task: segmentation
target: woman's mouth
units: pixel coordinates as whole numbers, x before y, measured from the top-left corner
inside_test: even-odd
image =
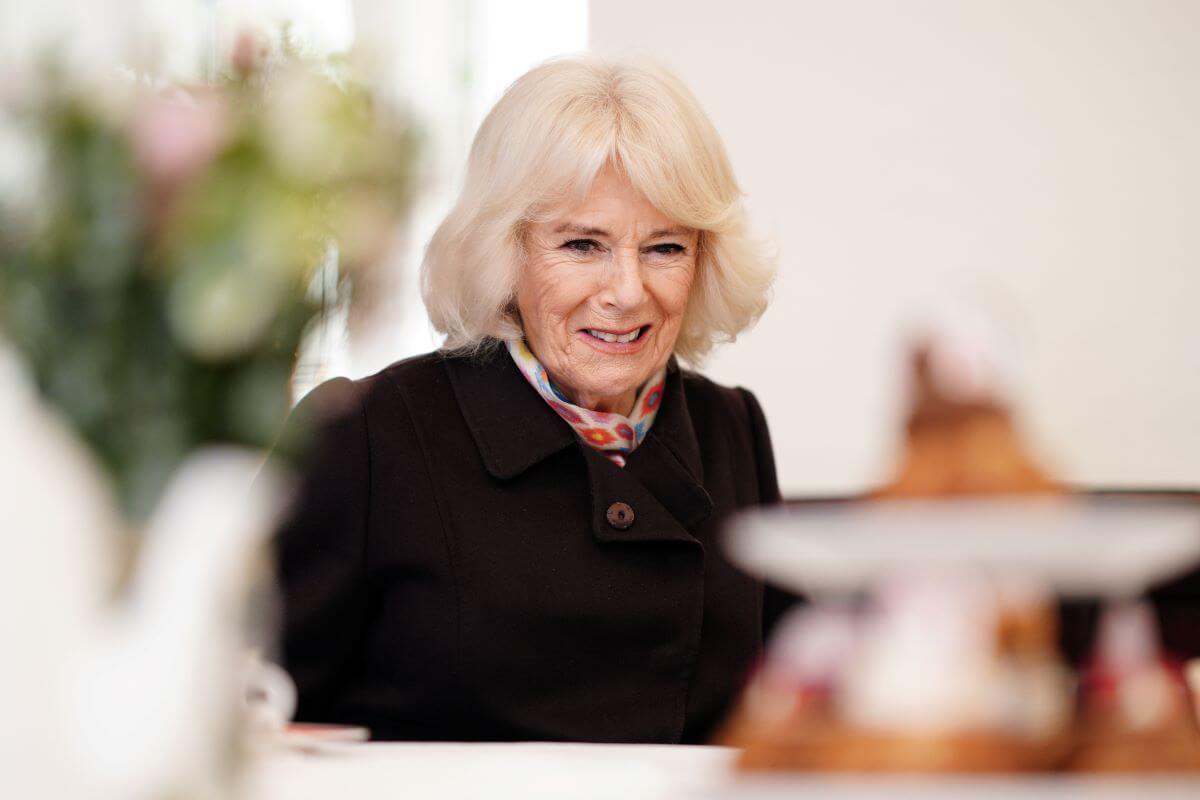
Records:
[[[585,329],[586,333],[598,339],[612,343],[627,343],[638,339],[649,326],[643,326],[623,333],[619,333],[597,329]]]
[[[639,349],[651,327],[650,324],[625,330],[612,330],[593,328],[586,328],[578,331],[582,338],[595,348],[604,352],[621,353],[628,353]]]

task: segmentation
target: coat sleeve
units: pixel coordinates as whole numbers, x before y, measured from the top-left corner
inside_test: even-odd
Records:
[[[746,389],[740,389],[748,411],[753,439],[756,467],[758,479],[760,504],[766,506],[779,505],[783,503],[778,482],[773,449],[764,413],[754,395]],[[764,587],[762,631],[765,642],[778,620],[793,606],[802,601],[801,597],[768,584]]]
[[[282,661],[298,687],[297,720],[338,722],[335,705],[360,646],[366,614],[365,545],[370,486],[370,470],[367,425],[356,385],[341,377],[318,386],[298,405],[289,418],[281,442],[301,442],[295,490],[274,540],[275,564],[282,602]]]
[[[754,395],[746,389],[739,389],[747,408],[750,421],[761,505],[775,505],[782,502],[778,482],[772,445],[765,417],[760,405]]]

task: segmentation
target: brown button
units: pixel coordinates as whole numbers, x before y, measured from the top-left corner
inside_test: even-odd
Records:
[[[623,502],[616,502],[609,506],[606,514],[608,523],[613,527],[619,530],[626,530],[634,524],[635,518],[633,509],[627,504]]]

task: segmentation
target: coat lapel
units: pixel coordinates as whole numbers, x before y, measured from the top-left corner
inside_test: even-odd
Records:
[[[570,445],[578,443],[578,438],[570,428],[527,382],[503,347],[499,345],[475,357],[448,356],[445,362],[458,403],[487,471],[494,477],[505,480],[514,478],[536,464]]]
[[[629,457],[624,472],[640,481],[669,511],[681,525],[690,530],[707,518],[713,510],[713,501],[703,486],[704,475],[700,449],[688,408],[681,372],[673,359],[668,367],[662,407],[647,437]]]
[[[638,448],[630,454],[624,468],[618,467],[598,452],[585,447],[592,492],[593,533],[600,541],[696,541],[690,532],[711,515],[714,503],[703,485],[703,468],[700,450],[689,411],[681,372],[673,359],[668,368],[662,406],[649,433]],[[624,502],[634,510],[635,523],[623,531],[608,522],[608,510],[615,502]]]
[[[663,403],[648,436],[629,457],[625,468],[616,466],[601,453],[582,443],[567,423],[558,416],[527,382],[502,346],[477,357],[447,357],[445,362],[461,411],[475,441],[485,468],[494,478],[512,480],[541,461],[570,446],[576,446],[586,463],[592,503],[592,529],[597,540],[606,542],[675,541],[698,543],[688,531],[709,517],[714,505],[704,486],[700,450],[688,410],[680,370],[673,360],[668,368]],[[626,503],[634,510],[634,523],[623,530],[609,523],[608,510],[615,503]]]

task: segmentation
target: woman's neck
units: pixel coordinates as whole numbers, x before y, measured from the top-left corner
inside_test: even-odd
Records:
[[[631,416],[637,397],[637,389],[621,395],[604,397],[586,395],[572,392],[558,385],[560,389],[569,398],[574,405],[593,411],[605,413],[614,413],[626,416]]]

